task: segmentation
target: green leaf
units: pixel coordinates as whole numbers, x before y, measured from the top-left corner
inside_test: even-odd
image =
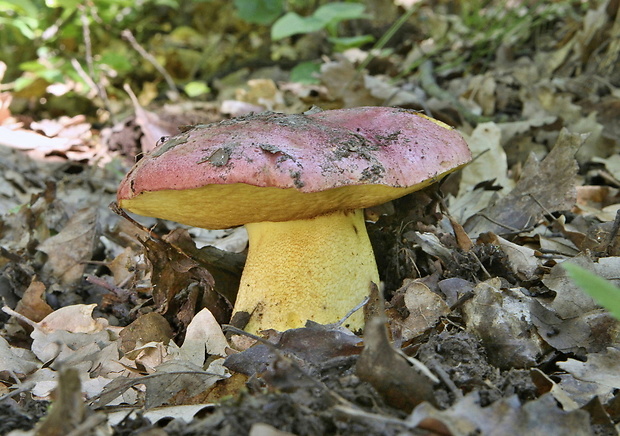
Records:
[[[374,42],[375,38],[371,35],[359,35],[361,36],[345,37],[329,37],[328,41],[335,45],[335,51],[343,51],[347,49],[360,47],[368,43]]]
[[[271,23],[282,14],[284,9],[283,4],[283,0],[234,0],[234,4],[237,10],[237,13],[240,18],[248,22],[258,24],[267,25]]]
[[[567,271],[569,276],[583,291],[589,295],[599,304],[609,311],[615,318],[620,320],[620,289],[609,281],[575,264],[565,262],[561,265]]]
[[[365,5],[358,3],[349,3],[338,2],[334,3],[329,3],[321,6],[312,15],[320,20],[326,25],[332,22],[340,22],[346,20],[366,18],[368,16],[364,13]]]
[[[198,81],[188,82],[184,87],[184,92],[190,97],[197,97],[204,94],[210,92],[210,88],[204,82]]]
[[[293,68],[290,73],[290,81],[299,83],[312,84],[319,84],[320,80],[315,75],[320,72],[320,64],[317,62],[308,61],[300,63]]]
[[[34,3],[29,0],[0,0],[0,12],[5,12],[10,11],[18,13],[22,19],[24,15],[32,18],[36,18],[38,14],[38,10]]]
[[[133,66],[129,59],[124,55],[110,51],[105,51],[101,56],[98,63],[107,65],[116,71],[120,73],[125,73],[131,71],[133,68]]]
[[[51,8],[55,8],[62,7],[66,9],[72,10],[76,9],[79,4],[80,4],[80,0],[46,0],[45,2],[47,7]]]
[[[325,23],[313,16],[309,17],[302,17],[293,12],[288,12],[274,23],[271,29],[271,36],[274,41],[298,34],[304,34],[314,32],[323,29]]]

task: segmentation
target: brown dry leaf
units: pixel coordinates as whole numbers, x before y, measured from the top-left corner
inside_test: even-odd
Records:
[[[249,432],[248,436],[295,436],[295,434],[288,432],[279,430],[274,427],[267,424],[261,423],[256,423],[252,425],[252,426]]]
[[[128,84],[123,87],[130,97],[133,104],[136,117],[136,122],[141,129],[143,135],[141,138],[141,148],[144,153],[152,151],[161,140],[163,138],[179,133],[178,129],[170,125],[163,120],[155,113],[144,109],[131,89]]]
[[[130,389],[137,385],[146,385],[144,407],[150,409],[168,403],[180,404],[178,397],[176,402],[172,401],[175,396],[179,395],[181,399],[187,399],[207,391],[218,381],[228,377],[219,363],[213,362],[206,371],[188,362],[178,361],[169,361],[158,366],[157,372],[144,376],[129,378],[120,377],[107,384],[99,395],[93,398],[93,407],[98,408],[110,403]]]
[[[494,278],[478,284],[474,290],[474,297],[463,304],[463,314],[467,330],[480,338],[488,354],[490,362],[501,368],[526,368],[536,365],[540,357],[545,353],[546,345],[536,331],[531,328],[532,323],[530,310],[531,300],[520,288],[510,289],[502,289],[500,279]]]
[[[323,85],[327,88],[331,98],[334,100],[340,100],[343,102],[342,106],[346,108],[350,107],[369,106],[381,105],[382,99],[374,97],[370,91],[366,87],[364,81],[364,74],[359,74],[353,64],[344,57],[340,57],[338,60],[324,63],[321,66],[320,78]]]
[[[247,82],[247,89],[240,88],[236,90],[235,95],[237,101],[249,103],[251,105],[257,106],[261,108],[258,112],[266,110],[272,111],[277,110],[281,110],[285,108],[283,95],[273,80],[269,79],[252,79]]]
[[[407,341],[418,336],[436,324],[440,318],[450,313],[450,308],[442,298],[437,294],[431,291],[429,287],[418,281],[406,279],[403,286],[397,293],[404,292],[404,301],[405,305],[409,311],[409,315],[402,323],[403,330],[402,335],[403,341]]]
[[[555,382],[543,372],[537,368],[533,368],[530,373],[532,380],[536,385],[540,393],[544,394],[549,393],[562,405],[563,410],[570,411],[578,409],[579,405],[574,399]]]
[[[620,330],[620,325],[610,314],[602,309],[589,311],[567,319],[562,319],[554,310],[546,308],[540,302],[544,300],[532,301],[531,311],[533,323],[544,341],[557,350],[564,353],[571,353],[580,355],[584,352],[595,352],[600,351],[610,344],[617,341]]]
[[[577,149],[583,144],[587,135],[569,133],[566,129],[563,129],[554,147],[541,163],[532,156],[526,163],[521,177],[514,189],[506,196],[467,220],[464,227],[472,237],[481,233],[490,231],[497,234],[515,233],[535,224],[544,214],[561,210],[569,210],[574,204],[576,199],[575,180],[578,168],[574,156]]]
[[[163,363],[157,367],[156,373],[142,378],[143,382],[146,386],[145,407],[149,409],[171,402],[172,397],[178,396],[171,404],[185,404],[192,397],[208,391],[217,381],[222,380],[228,377],[225,369],[221,365],[221,359],[210,364],[206,371],[203,371],[201,366],[197,366],[189,362],[180,360],[174,360]]]
[[[164,315],[172,314],[184,325],[188,325],[197,310],[203,307],[204,302],[219,304],[220,300],[213,290],[214,281],[209,271],[199,263],[163,239],[148,238],[142,241],[146,251],[146,255],[152,266],[153,299],[157,310]],[[182,301],[175,297],[182,291],[186,289],[190,290],[189,295]],[[216,306],[210,306],[211,313],[221,313],[221,309]]]
[[[526,435],[537,436],[557,435],[592,436],[588,414],[581,410],[567,411],[561,410],[551,394],[546,394],[535,400],[522,404],[516,395],[507,398],[503,398],[486,407],[481,407],[479,394],[475,392],[466,396],[451,407],[441,411],[436,409],[429,404],[423,403],[415,409],[407,421],[410,425],[425,428],[430,427],[447,429],[450,436],[468,436],[474,434],[501,436]]]
[[[475,159],[461,170],[461,178],[459,192],[461,195],[466,192],[472,187],[477,185],[485,181],[492,181],[503,188],[502,192],[505,196],[513,187],[515,183],[508,178],[508,166],[506,153],[502,147],[501,138],[501,131],[498,125],[492,122],[479,124],[471,134],[465,137]]]
[[[111,272],[114,279],[114,283],[118,286],[126,282],[135,275],[136,254],[132,247],[127,247],[111,261],[107,265]]]
[[[233,371],[248,375],[264,373],[267,369],[277,358],[279,354],[292,355],[299,363],[319,366],[332,359],[360,354],[361,350],[360,344],[361,339],[345,328],[332,325],[325,326],[308,321],[306,328],[292,329],[277,334],[271,339],[272,345],[258,343],[240,353],[232,354],[226,358],[225,366]]]
[[[93,319],[92,313],[97,304],[84,305],[81,304],[62,307],[51,313],[38,323],[39,329],[46,333],[50,333],[58,330],[62,330],[75,333],[93,333],[100,332],[108,326],[108,322],[103,318]]]
[[[22,150],[31,150],[34,157],[42,158],[53,152],[58,152],[62,153],[67,151],[75,144],[75,140],[66,138],[49,138],[43,135],[27,130],[16,130],[6,127],[0,126],[0,145],[14,148]]]
[[[45,285],[34,277],[28,288],[24,292],[22,299],[18,303],[15,310],[29,319],[36,322],[40,321],[53,312],[53,310],[42,297],[46,289]]]
[[[58,234],[43,241],[37,248],[48,255],[46,267],[65,284],[73,284],[82,279],[86,261],[91,260],[97,234],[97,208],[87,207],[76,212],[69,220],[64,228]]]
[[[121,342],[119,347],[124,353],[128,353],[151,342],[160,342],[166,345],[169,343],[173,335],[172,327],[160,313],[151,312],[140,316],[134,321],[119,332],[119,338]]]
[[[371,384],[389,405],[408,412],[421,402],[435,403],[435,395],[433,386],[440,381],[418,360],[408,356],[393,347],[388,340],[385,316],[378,316],[367,321],[364,331],[364,348],[356,364],[356,373],[360,379]]]
[[[495,114],[496,97],[495,95],[497,84],[491,72],[486,74],[473,76],[469,83],[468,90],[461,96],[476,103],[481,110],[482,115],[491,116]]]

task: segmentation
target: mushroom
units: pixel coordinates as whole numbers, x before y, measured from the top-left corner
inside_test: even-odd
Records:
[[[460,134],[444,123],[410,110],[378,107],[362,107],[291,115],[276,113],[255,114],[207,125],[198,125],[166,141],[137,163],[120,184],[117,197],[120,207],[137,214],[162,218],[208,229],[219,229],[245,225],[249,236],[248,254],[234,308],[234,314],[247,313],[246,331],[257,332],[267,328],[279,330],[300,327],[310,320],[320,323],[332,323],[341,319],[364,300],[372,282],[379,283],[377,266],[365,226],[363,209],[398,198],[427,186],[471,161],[471,154]],[[359,311],[346,320],[350,329],[363,327],[363,314]]]

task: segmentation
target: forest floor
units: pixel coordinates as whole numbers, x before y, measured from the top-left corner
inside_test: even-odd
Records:
[[[321,435],[618,435],[620,430],[620,300],[612,297],[620,280],[620,14],[617,0],[558,14],[539,27],[511,27],[489,55],[478,58],[458,16],[422,7],[412,16],[422,25],[401,28],[389,50],[324,52],[312,84],[291,81],[285,65],[250,66],[209,83],[218,92],[205,100],[154,97],[149,83],[123,102],[125,109],[102,121],[89,114],[48,112],[43,104],[29,112],[12,110],[11,101],[23,104],[25,98],[9,90],[0,93],[0,318],[0,434],[23,435]],[[312,325],[283,332],[268,331],[258,341],[229,326],[230,306],[245,260],[247,236],[243,228],[210,231],[134,215],[129,218],[111,207],[120,181],[138,157],[184,125],[209,123],[264,110],[300,114],[313,106],[328,109],[368,106],[395,106],[422,111],[458,129],[472,150],[473,161],[438,184],[366,212],[368,230],[380,271],[382,293],[373,288],[364,332],[352,332],[339,325]],[[564,268],[565,262],[582,267],[575,271]]]

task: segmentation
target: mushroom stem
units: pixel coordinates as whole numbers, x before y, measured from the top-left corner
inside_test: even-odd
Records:
[[[245,331],[255,333],[263,329],[271,328],[282,331],[303,326],[308,319],[323,324],[337,322],[364,299],[368,292],[370,282],[379,283],[379,276],[372,248],[365,226],[363,209],[349,211],[339,211],[309,219],[281,222],[263,222],[246,224],[249,237],[249,251],[234,309],[235,313],[246,312],[251,315]],[[355,330],[364,326],[363,314],[359,310],[344,323],[350,328]]]

